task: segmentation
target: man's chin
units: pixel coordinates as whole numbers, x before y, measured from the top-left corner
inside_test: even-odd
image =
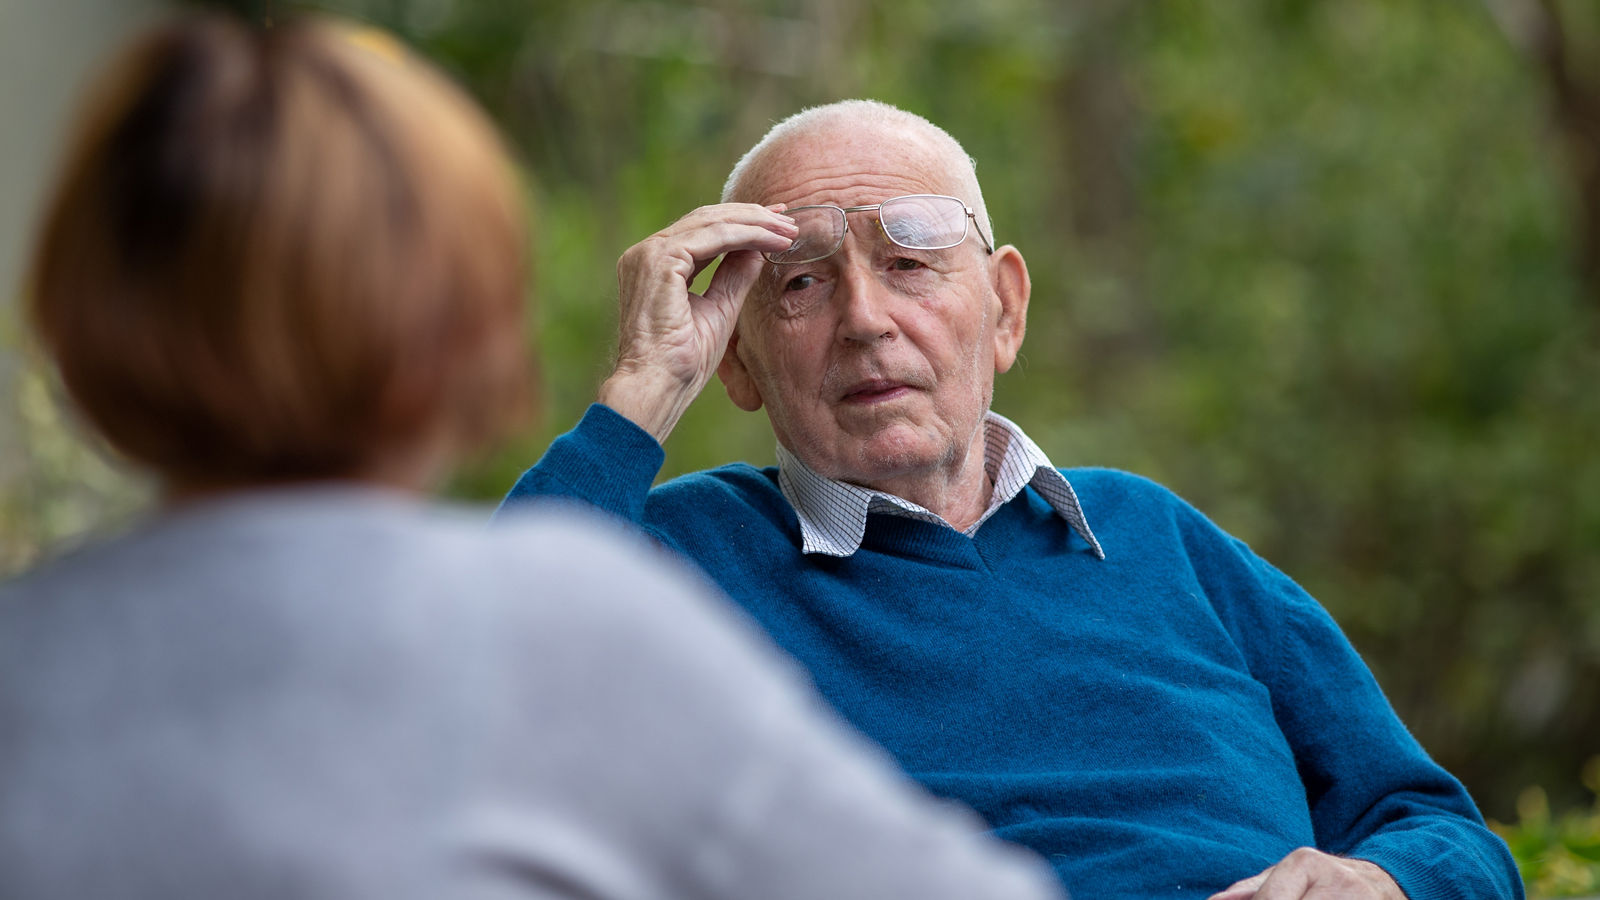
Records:
[[[894,481],[937,469],[947,463],[951,456],[947,447],[928,440],[925,435],[910,433],[911,429],[890,427],[861,441],[849,461],[853,477],[842,479],[869,486],[879,482]]]

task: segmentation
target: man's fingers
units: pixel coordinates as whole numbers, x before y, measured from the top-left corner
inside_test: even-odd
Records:
[[[761,229],[792,240],[798,231],[794,221],[781,210],[752,204],[720,204],[698,208],[659,231],[654,237],[675,245],[692,243],[699,247],[708,235],[720,235],[721,240],[726,241],[736,234],[757,234],[744,229]]]
[[[665,238],[664,249],[683,253],[692,261],[695,275],[717,257],[738,250],[749,250],[765,252],[777,252],[787,249],[798,234],[798,230],[790,221],[774,220],[757,224],[718,222]]]
[[[746,203],[729,203],[702,206],[684,215],[657,233],[666,236],[721,222],[749,224],[759,224],[780,219],[788,221],[788,217],[783,214],[784,204],[775,204],[768,206]]]
[[[781,208],[765,207],[749,204],[720,204],[699,208],[681,218],[661,231],[658,235],[670,239],[686,239],[698,234],[714,233],[722,229],[759,228],[792,239],[798,230],[794,220],[784,213]]]
[[[1267,876],[1253,894],[1254,900],[1300,900],[1306,896],[1313,882],[1314,869],[1302,864],[1293,864],[1295,860],[1291,859],[1274,866],[1267,872]],[[1353,894],[1350,900],[1356,900]]]
[[[1277,864],[1212,896],[1211,900],[1321,900],[1404,900],[1404,895],[1391,877],[1381,868],[1367,861],[1334,856],[1311,848],[1301,848],[1292,852]]]
[[[1211,896],[1208,900],[1251,900],[1259,888],[1273,872],[1273,867],[1269,867],[1261,873],[1237,882],[1222,891]]]
[[[681,279],[685,288],[702,270],[724,254],[741,250],[776,252],[786,249],[798,234],[798,228],[792,219],[775,209],[751,204],[722,204],[698,208],[626,251],[618,263],[619,278],[624,284],[639,279],[647,285],[664,275],[674,280]]]

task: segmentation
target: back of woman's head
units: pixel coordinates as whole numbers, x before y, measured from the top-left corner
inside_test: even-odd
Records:
[[[258,29],[220,16],[188,17],[158,28],[128,49],[94,90],[43,223],[31,277],[31,317],[75,402],[114,447],[175,485],[221,487],[303,479],[380,477],[422,455],[474,449],[517,418],[528,389],[522,324],[525,238],[515,180],[494,130],[468,99],[427,67],[377,34],[318,20]]]

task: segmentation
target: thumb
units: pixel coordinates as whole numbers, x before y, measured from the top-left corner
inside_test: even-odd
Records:
[[[724,309],[730,319],[735,318],[749,291],[759,276],[764,262],[760,254],[752,250],[740,250],[727,253],[714,274],[703,295],[709,301]]]
[[[1273,866],[1260,873],[1247,879],[1240,880],[1222,891],[1211,896],[1208,900],[1250,900],[1266,880],[1273,873]]]

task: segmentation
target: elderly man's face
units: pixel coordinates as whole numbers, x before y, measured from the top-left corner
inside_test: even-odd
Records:
[[[994,374],[1010,367],[1021,341],[1027,296],[1027,271],[1014,247],[987,256],[974,227],[961,245],[941,251],[911,251],[888,242],[876,223],[876,212],[850,213],[849,231],[840,250],[828,259],[796,266],[768,266],[744,305],[735,339],[719,371],[735,403],[749,410],[765,405],[778,440],[821,475],[891,491],[905,482],[982,465],[981,421],[990,404]],[[906,194],[935,193],[963,197],[959,180],[921,140],[861,128],[844,135],[837,130],[796,139],[776,151],[753,175],[761,202],[845,207],[874,204]]]

